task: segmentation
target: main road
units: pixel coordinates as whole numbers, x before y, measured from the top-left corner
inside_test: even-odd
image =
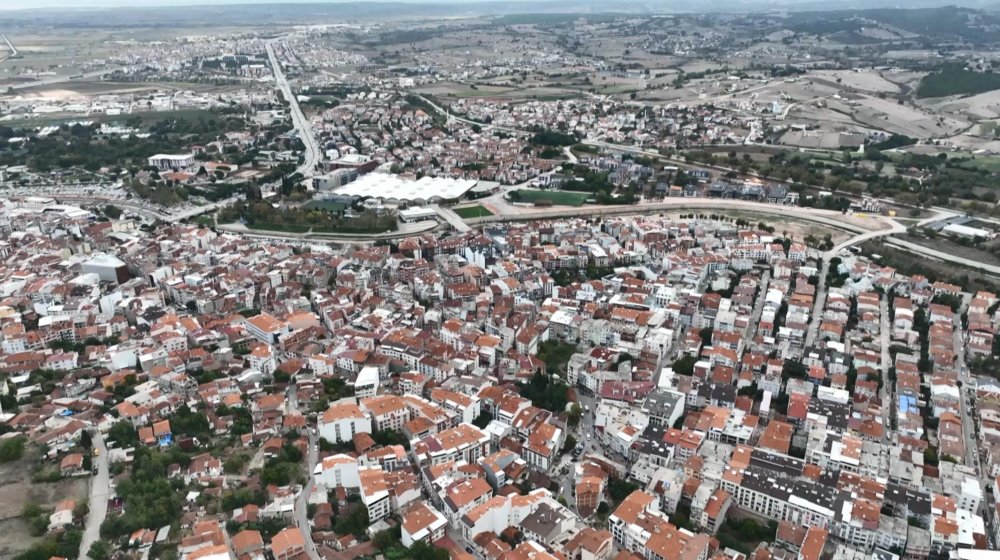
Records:
[[[266,48],[269,60],[275,79],[277,87],[282,93],[289,106],[289,110],[292,118],[293,124],[306,149],[305,161],[295,170],[304,177],[309,178],[315,173],[316,167],[320,160],[320,153],[319,146],[312,129],[311,125],[302,112],[296,97],[293,93],[274,51],[273,41],[267,41]]]
[[[118,71],[124,71],[127,67],[116,67],[68,76],[54,76],[7,86],[9,90],[19,90],[52,85],[74,81],[99,78]]]
[[[96,458],[97,466],[97,473],[92,477],[89,498],[89,510],[84,532],[81,540],[78,555],[79,560],[89,560],[89,551],[94,542],[98,541],[100,534],[100,528],[105,519],[107,512],[107,504],[110,492],[110,481],[107,449],[102,435],[99,430],[94,430],[92,442],[94,448],[98,450],[99,454]]]

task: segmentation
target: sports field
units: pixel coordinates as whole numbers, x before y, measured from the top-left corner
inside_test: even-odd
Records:
[[[537,203],[540,201],[548,201],[554,205],[573,206],[578,207],[583,205],[589,197],[589,193],[574,192],[568,191],[547,191],[527,189],[516,190],[517,195],[511,199],[517,201],[518,197],[521,202]]]
[[[459,208],[454,208],[453,211],[462,218],[475,218],[492,216],[493,212],[481,205],[474,205],[476,206],[471,206]]]

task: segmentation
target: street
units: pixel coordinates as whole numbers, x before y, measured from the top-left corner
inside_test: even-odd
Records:
[[[889,350],[891,343],[891,330],[888,301],[888,295],[882,294],[880,301],[880,345],[881,355],[880,359],[882,382],[879,398],[882,403],[883,421],[883,443],[888,443],[891,426],[891,418],[895,409],[894,394],[894,383],[889,378],[889,371],[892,365],[891,354]]]
[[[308,500],[316,484],[313,472],[318,460],[318,437],[315,428],[309,428],[307,432],[308,436],[308,449],[307,458],[308,480],[296,498],[294,510],[294,521],[302,533],[304,539],[306,552],[311,560],[321,560],[312,537],[311,525],[307,513]],[[297,386],[294,379],[288,385],[286,400],[286,411],[298,411]]]

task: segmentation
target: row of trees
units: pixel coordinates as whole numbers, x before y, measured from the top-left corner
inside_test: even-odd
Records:
[[[374,234],[397,230],[398,224],[394,214],[379,214],[373,211],[363,211],[351,217],[347,217],[344,211],[335,212],[318,209],[292,208],[277,209],[267,202],[247,202],[241,201],[220,211],[219,222],[242,222],[253,228],[303,233],[311,230],[318,233],[329,232]]]

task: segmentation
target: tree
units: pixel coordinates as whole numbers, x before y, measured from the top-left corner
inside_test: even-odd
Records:
[[[705,327],[699,331],[699,335],[701,339],[703,346],[711,346],[714,330],[712,327]]]
[[[689,376],[693,375],[693,367],[697,361],[697,357],[687,354],[686,354],[673,363],[672,368],[676,374],[681,375]]]
[[[377,549],[383,553],[392,548],[394,548],[400,545],[401,535],[401,529],[399,525],[397,525],[390,529],[381,531],[375,534],[372,542]]]
[[[367,507],[362,504],[356,504],[351,505],[346,514],[342,511],[340,516],[338,516],[334,526],[334,531],[339,535],[343,535],[352,534],[359,538],[363,537],[370,523]]]
[[[582,416],[583,410],[579,403],[573,403],[570,408],[567,419],[568,425],[571,427],[576,427],[579,423]]]
[[[929,445],[924,451],[924,464],[931,466],[937,466],[939,463],[939,459],[937,449]]]
[[[611,482],[608,487],[608,491],[610,496],[615,502],[619,502],[623,500],[633,492],[639,488],[636,485],[620,479],[616,479]]]
[[[6,463],[15,461],[20,459],[23,455],[27,440],[24,436],[18,436],[17,437],[9,438],[0,441],[0,463]]]
[[[88,555],[91,560],[109,560],[111,553],[110,545],[105,540],[96,540],[91,546]]]
[[[565,439],[564,444],[561,450],[562,453],[565,453],[571,450],[577,445],[577,441],[575,437],[571,435],[567,435]]]
[[[565,384],[551,381],[549,377],[536,372],[528,382],[520,385],[520,395],[532,401],[535,406],[556,413],[560,413],[566,410],[566,405],[568,401],[568,388]]]
[[[108,441],[124,448],[137,446],[139,443],[138,433],[130,422],[122,420],[116,423],[109,429],[107,437]]]
[[[483,411],[473,420],[473,425],[474,425],[481,429],[485,429],[487,426],[493,419],[492,415],[489,412]]]

